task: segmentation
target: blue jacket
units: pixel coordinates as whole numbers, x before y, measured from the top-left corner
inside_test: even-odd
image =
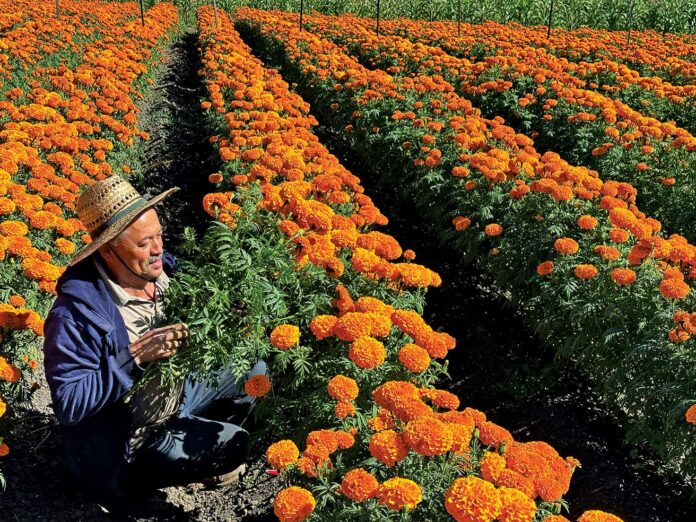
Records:
[[[131,416],[130,409],[121,399],[143,373],[143,369],[137,365],[128,348],[130,343],[123,319],[90,257],[82,262],[66,270],[57,283],[58,296],[45,321],[44,360],[46,375],[51,392],[54,412],[60,424],[64,426],[63,436],[68,465],[81,483],[97,495],[120,495],[126,483],[130,449],[129,445]],[[163,268],[168,274],[174,271],[175,257],[165,252],[163,256]]]

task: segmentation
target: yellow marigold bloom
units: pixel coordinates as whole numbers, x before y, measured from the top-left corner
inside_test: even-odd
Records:
[[[377,432],[371,436],[369,444],[369,450],[371,455],[388,467],[390,467],[401,461],[407,456],[409,449],[401,435],[390,429]]]
[[[426,370],[430,364],[430,357],[427,351],[423,348],[413,343],[409,343],[402,347],[398,353],[398,357],[401,363],[410,371],[414,373],[419,373]]]
[[[395,477],[386,481],[379,486],[377,492],[377,498],[379,503],[393,510],[400,510],[404,508],[414,509],[422,500],[422,489],[413,481],[405,478]]]
[[[576,266],[574,271],[576,276],[580,279],[591,279],[597,276],[598,272],[597,268],[593,265],[589,264],[581,264]]]
[[[690,406],[687,410],[685,414],[685,418],[686,422],[693,424],[696,424],[696,404]]]
[[[502,504],[502,510],[498,518],[498,522],[528,522],[534,519],[537,507],[534,501],[522,492],[516,489],[502,486],[499,490],[500,497]]]
[[[315,317],[314,317],[310,323],[309,328],[317,339],[320,340],[334,335],[334,329],[338,320],[338,318],[332,315],[320,315]]]
[[[266,452],[266,458],[272,468],[282,471],[288,466],[296,463],[299,457],[299,450],[293,441],[289,440],[281,440],[269,446]]]
[[[445,496],[445,506],[447,511],[458,522],[489,522],[498,518],[502,511],[502,504],[498,490],[491,483],[471,475],[466,477],[456,479],[448,489]]]
[[[443,422],[435,418],[427,417],[411,420],[407,425],[404,434],[405,440],[411,449],[424,456],[432,456],[444,454],[452,449],[453,437],[451,429]]]
[[[295,486],[292,486],[279,492],[274,501],[273,505],[275,515],[279,518],[280,522],[300,522],[306,520],[313,512],[316,502],[311,492],[303,488]]]
[[[612,514],[597,510],[590,510],[586,511],[579,517],[577,522],[623,522],[622,519]]]
[[[348,377],[342,375],[338,375],[329,380],[327,387],[327,391],[331,397],[340,402],[350,402],[356,399],[359,393],[359,389],[356,381]]]
[[[376,495],[379,484],[376,478],[370,473],[361,468],[357,468],[350,471],[345,474],[341,483],[340,492],[351,500],[358,502],[362,502],[374,497]]]
[[[296,325],[284,324],[279,326],[278,326],[271,332],[270,339],[271,345],[281,350],[286,350],[298,344],[300,337],[300,330]]]
[[[269,379],[264,375],[255,375],[245,382],[244,389],[246,394],[252,397],[262,397],[266,395],[271,389],[271,383]]]
[[[574,239],[570,238],[560,238],[555,241],[554,247],[559,254],[570,255],[575,254],[579,249],[579,245]]]
[[[363,369],[370,369],[375,368],[383,363],[386,357],[386,350],[383,343],[372,337],[368,336],[362,336],[356,340],[350,345],[348,357],[358,366]]]

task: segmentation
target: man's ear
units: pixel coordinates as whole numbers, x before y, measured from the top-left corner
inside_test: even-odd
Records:
[[[112,246],[107,243],[98,248],[97,252],[102,256],[102,258],[109,260],[112,256],[113,258],[113,253]]]

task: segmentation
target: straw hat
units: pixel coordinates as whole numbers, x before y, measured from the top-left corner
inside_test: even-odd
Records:
[[[117,236],[138,216],[145,211],[151,208],[180,188],[174,187],[148,200],[144,198],[135,190],[131,184],[119,175],[113,175],[92,185],[83,191],[77,200],[76,207],[78,217],[87,230],[93,241],[75,255],[70,264],[75,265],[97,251],[98,248]]]

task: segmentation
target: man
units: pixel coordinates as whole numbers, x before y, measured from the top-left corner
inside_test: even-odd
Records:
[[[177,189],[173,188],[149,200],[142,198],[128,182],[118,176],[112,176],[87,188],[77,200],[77,212],[93,241],[76,255],[56,285],[58,296],[45,321],[45,367],[56,416],[63,427],[68,465],[81,485],[103,502],[116,502],[130,492],[140,492],[166,486],[207,480],[212,486],[233,482],[243,472],[249,434],[240,427],[254,406],[254,399],[243,394],[243,383],[248,377],[267,371],[261,360],[243,380],[237,382],[228,371],[219,372],[217,382],[195,382],[190,376],[184,381],[168,385],[155,378],[135,391],[129,402],[123,398],[138,381],[148,363],[174,355],[189,335],[188,327],[182,323],[162,326],[164,319],[162,297],[175,266],[175,259],[163,249],[162,228],[154,207]],[[206,411],[221,404],[227,407],[227,414],[222,421],[206,417]]]

